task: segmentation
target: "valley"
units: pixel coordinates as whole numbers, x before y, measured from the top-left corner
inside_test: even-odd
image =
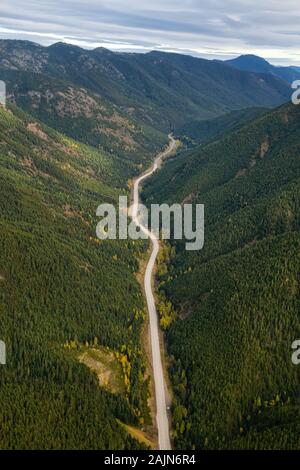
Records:
[[[0,106],[0,337],[6,344],[7,364],[0,368],[0,449],[137,450],[156,448],[160,450],[281,449],[293,450],[300,447],[299,402],[300,369],[293,365],[291,345],[300,336],[299,307],[300,107],[290,104],[291,82],[299,72],[291,67],[276,67],[257,57],[241,57],[229,63],[167,52],[128,53],[99,48],[88,50],[61,42],[47,46],[20,40],[0,40],[0,78],[7,84],[7,107]],[[161,241],[138,220],[139,200],[145,204],[205,204],[205,241],[203,250],[188,252],[184,240]],[[133,198],[132,219],[151,240],[100,240],[96,234],[98,205],[106,203],[117,206],[120,195]],[[166,395],[167,377],[172,385],[172,403]],[[152,368],[146,361],[145,342],[152,355]],[[142,280],[139,270],[141,259],[146,263]]]
[[[134,181],[133,192],[132,219],[135,223],[144,233],[148,235],[153,246],[152,252],[145,271],[144,280],[144,286],[150,322],[150,336],[153,377],[155,393],[156,415],[159,450],[171,450],[171,444],[169,426],[169,417],[167,412],[166,385],[164,376],[166,372],[163,369],[161,356],[158,320],[153,289],[154,270],[160,247],[158,238],[144,226],[140,223],[138,215],[139,195],[140,184],[152,175],[161,165],[164,160],[175,152],[177,144],[171,134],[169,137],[170,141],[168,148],[157,156],[155,160],[152,168]]]

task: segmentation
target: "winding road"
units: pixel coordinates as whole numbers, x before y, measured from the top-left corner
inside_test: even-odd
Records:
[[[149,315],[151,347],[152,354],[153,376],[155,389],[156,411],[156,417],[158,433],[158,438],[159,450],[171,450],[171,446],[166,396],[166,387],[162,363],[159,336],[159,328],[158,319],[153,292],[152,288],[153,272],[157,256],[159,252],[159,242],[155,235],[140,223],[138,216],[139,198],[139,190],[140,184],[150,176],[160,167],[162,160],[170,155],[176,148],[176,142],[172,135],[169,135],[170,142],[168,148],[157,156],[151,169],[136,179],[133,186],[133,202],[131,212],[131,217],[134,222],[150,239],[152,243],[152,252],[146,268],[144,280],[144,285]]]

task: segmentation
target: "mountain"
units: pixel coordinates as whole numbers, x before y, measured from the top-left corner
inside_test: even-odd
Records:
[[[152,156],[167,140],[165,135],[147,125],[137,121],[130,113],[126,113],[119,107],[92,89],[81,87],[75,73],[88,73],[79,67],[85,56],[75,55],[76,47],[66,48],[70,56],[71,67],[66,74],[62,72],[67,65],[61,65],[66,59],[62,51],[58,46],[47,49],[33,43],[21,41],[0,41],[0,77],[7,83],[8,97],[9,101],[17,105],[41,121],[75,139],[87,144],[102,148],[109,153],[137,163],[148,162]]]
[[[68,44],[58,43],[46,48],[30,42],[1,40],[0,45],[0,76],[7,81],[10,99],[27,111],[72,137],[93,145],[99,145],[122,156],[133,154],[135,158],[153,151],[156,143],[163,144],[164,140],[162,133],[196,119],[210,119],[230,111],[255,106],[274,107],[290,99],[290,90],[286,82],[268,74],[264,75],[236,70],[226,64],[182,55],[154,51],[146,54],[115,53],[102,48],[89,51]]]
[[[110,241],[101,244],[96,237],[96,209],[100,203],[116,203],[120,194],[129,194],[125,189],[130,170],[127,162],[68,138],[14,107],[5,110],[0,106],[0,197],[1,201],[0,228],[1,340],[5,341],[7,349],[7,365],[0,368],[0,420],[1,424],[0,449],[134,449],[144,448],[124,430],[125,424],[136,425],[149,419],[147,401],[148,385],[143,357],[140,351],[140,336],[143,323],[143,298],[135,274],[138,268],[138,258],[145,247],[138,243]]]
[[[263,58],[253,55],[243,55],[231,60],[225,61],[226,64],[230,65],[235,68],[240,70],[258,73],[266,74],[270,74],[286,81],[289,83],[300,79],[300,68],[294,67],[287,67],[273,66]]]
[[[174,394],[173,409],[174,438],[178,449],[298,449],[300,444],[299,370],[292,362],[292,342],[300,337],[299,311],[300,233],[300,107],[291,104],[279,108],[242,126],[239,130],[227,133],[206,145],[184,152],[170,162],[146,184],[144,194],[145,203],[201,203],[205,205],[205,243],[202,251],[187,252],[183,242],[177,241],[166,247],[158,268],[160,297],[164,298],[173,314],[166,336]]]

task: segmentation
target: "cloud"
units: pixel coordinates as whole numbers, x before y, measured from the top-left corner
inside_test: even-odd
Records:
[[[141,51],[157,49],[188,53],[204,57],[227,58],[246,53],[254,53],[265,57],[275,63],[291,63],[300,65],[299,38],[300,8],[298,0],[288,0],[284,2],[277,0],[204,0],[200,2],[196,0],[142,0],[70,0],[27,0],[25,10],[23,0],[1,0],[0,11],[0,36],[7,38],[19,38],[31,40],[47,45],[57,41],[64,41],[88,48],[103,46],[114,50]]]

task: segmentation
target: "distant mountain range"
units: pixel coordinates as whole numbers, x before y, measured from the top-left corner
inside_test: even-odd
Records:
[[[25,41],[0,40],[0,78],[7,82],[10,100],[37,118],[71,137],[96,147],[101,146],[104,150],[125,158],[131,158],[135,161],[149,158],[160,144],[164,143],[166,134],[169,130],[195,120],[211,119],[231,111],[257,106],[274,107],[287,101],[290,96],[290,87],[286,81],[268,72],[263,74],[250,71],[238,70],[227,63],[206,60],[183,55],[160,52],[141,54],[117,53],[101,48],[90,51],[60,42],[48,47]]]
[[[255,55],[243,55],[232,60],[225,61],[225,63],[230,65],[237,69],[250,72],[261,73],[266,74],[270,74],[291,83],[296,80],[300,80],[300,67],[291,67],[293,66],[286,67],[276,66],[272,65],[264,59]]]

